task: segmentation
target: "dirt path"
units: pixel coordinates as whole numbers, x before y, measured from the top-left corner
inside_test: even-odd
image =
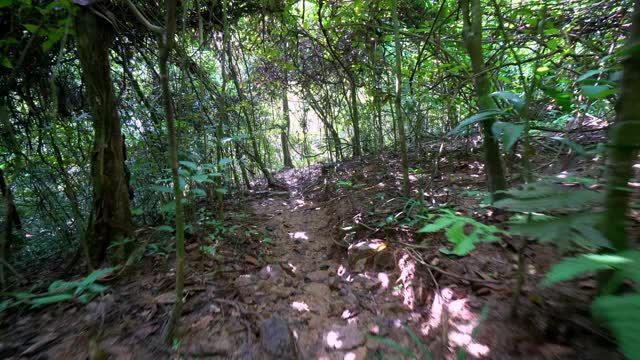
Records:
[[[395,269],[393,261],[385,266],[389,271],[378,271],[380,267],[368,258],[370,249],[364,249],[364,256],[353,253],[348,256],[346,251],[335,244],[337,218],[349,201],[343,200],[316,201],[321,188],[316,174],[310,176],[317,182],[309,184],[309,175],[291,172],[284,176],[290,188],[289,195],[281,194],[252,202],[250,207],[257,218],[268,219],[261,225],[273,235],[274,244],[271,258],[276,262],[266,266],[257,273],[240,275],[236,281],[242,300],[265,318],[272,316],[287,323],[293,334],[296,351],[301,359],[362,359],[373,358],[376,353],[384,358],[395,353],[392,348],[382,349],[380,343],[367,337],[374,334],[389,338],[409,349],[417,348],[401,325],[410,315],[419,320],[422,316],[416,312],[412,315],[407,303],[406,293],[390,282]],[[286,358],[286,336],[268,327],[274,327],[273,323],[264,322],[261,326],[258,353],[269,353],[276,358]],[[361,259],[359,272],[351,272],[349,264],[351,256],[356,256]],[[403,282],[408,280],[409,274],[404,274]]]

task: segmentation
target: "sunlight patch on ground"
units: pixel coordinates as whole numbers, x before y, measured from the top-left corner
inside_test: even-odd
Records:
[[[390,280],[388,274],[381,272],[382,273],[378,273],[377,277],[381,284],[381,288],[385,289],[389,287]]]
[[[449,326],[450,329],[447,334],[448,346],[453,349],[457,348],[461,348],[469,354],[475,357],[484,357],[488,355],[491,350],[487,346],[476,342],[472,335],[473,331],[479,324],[478,316],[469,310],[468,299],[465,298],[453,300],[454,294],[450,288],[444,288],[440,292],[435,294],[430,310],[429,318],[420,328],[422,335],[426,336],[431,332],[436,332],[444,326]]]
[[[309,239],[306,233],[307,232],[301,231],[297,232],[294,232],[288,233],[291,239],[296,239],[307,240]]]
[[[408,254],[404,254],[398,262],[398,266],[401,271],[400,275],[396,283],[402,284],[402,289],[399,291],[403,299],[403,304],[409,308],[409,309],[413,310],[415,305],[415,296],[412,284],[415,274],[416,265],[414,260]]]
[[[326,340],[327,345],[331,348],[340,349],[343,345],[343,341],[339,338],[341,338],[340,333],[332,330],[328,332]]]
[[[300,199],[296,199],[294,202],[295,205],[292,211],[299,210],[297,209],[301,208],[307,204],[304,200]]]
[[[297,267],[294,265],[290,263],[287,263],[287,266],[289,266],[292,272],[295,273],[297,272]]]
[[[309,312],[310,310],[309,306],[304,302],[300,301],[293,301],[291,305],[292,308],[300,312]]]

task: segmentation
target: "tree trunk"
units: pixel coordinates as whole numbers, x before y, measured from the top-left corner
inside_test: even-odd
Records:
[[[401,158],[401,162],[403,181],[403,194],[408,197],[410,193],[410,186],[408,174],[408,164],[406,143],[402,107],[402,70],[401,66],[402,56],[402,52],[400,40],[398,14],[398,9],[397,0],[394,0],[393,5],[393,23],[395,43],[395,67],[396,77],[395,102],[396,121],[398,129]]]
[[[9,258],[12,239],[13,228],[21,229],[21,221],[16,208],[11,191],[7,183],[6,183],[3,171],[0,168],[0,193],[2,196],[4,204],[4,218],[2,239],[0,237],[0,284],[5,285],[6,281],[5,268],[5,264]]]
[[[349,82],[350,86],[350,93],[352,112],[353,138],[353,157],[357,159],[362,156],[361,144],[360,140],[359,111],[357,90],[357,86],[352,74],[352,77]]]
[[[283,110],[283,117],[284,123],[281,128],[281,136],[283,159],[285,169],[293,168],[293,164],[289,147],[290,120],[288,100],[288,78],[286,70],[285,72],[285,78],[283,81],[282,106]]]
[[[637,94],[640,94],[640,52],[634,50],[624,59],[623,77],[621,87],[621,94],[616,110],[616,121],[610,132],[610,145],[608,153],[608,164],[607,187],[605,201],[606,214],[602,227],[604,235],[618,251],[627,249],[629,245],[628,234],[628,220],[629,201],[632,191],[628,186],[628,182],[632,176],[633,172],[632,166],[637,156],[637,148],[640,143],[640,122],[637,117],[640,113],[640,103],[637,99]],[[627,46],[632,46],[640,41],[640,1],[636,0],[630,39]]]
[[[182,202],[182,190],[180,186],[180,178],[178,164],[178,138],[169,84],[168,62],[173,44],[174,35],[176,30],[176,0],[167,0],[166,5],[167,11],[165,32],[160,36],[162,43],[160,51],[160,75],[163,99],[164,110],[167,121],[169,140],[169,160],[172,174],[173,190],[175,198],[176,248],[176,299],[168,322],[163,335],[165,341],[169,343],[172,339],[177,322],[182,313],[183,301],[183,294],[185,275],[185,258],[184,229],[185,225]]]
[[[110,244],[132,235],[133,228],[130,209],[128,189],[124,167],[123,150],[123,142],[120,119],[116,107],[116,102],[110,72],[109,50],[112,44],[112,27],[107,21],[99,17],[87,7],[81,7],[76,18],[76,29],[79,57],[93,118],[94,133],[94,143],[92,152],[91,171],[93,190],[93,205],[91,221],[86,238],[86,247],[91,267],[98,267],[105,258],[107,249]],[[124,249],[120,249],[122,255],[126,255]]]
[[[463,30],[464,42],[470,56],[474,79],[478,105],[481,112],[495,108],[495,104],[490,95],[490,81],[485,70],[482,49],[482,9],[480,0],[462,0],[461,5],[463,13],[464,23]],[[492,196],[493,200],[499,199],[500,195],[495,192],[506,189],[506,183],[499,146],[492,132],[492,127],[494,123],[495,119],[488,119],[482,122],[483,136],[483,143],[485,155],[485,167],[488,179],[488,189]]]

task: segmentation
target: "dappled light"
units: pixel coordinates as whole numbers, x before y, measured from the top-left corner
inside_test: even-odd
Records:
[[[297,231],[299,232],[295,232],[289,233],[290,238],[294,239],[305,240],[309,240],[308,236],[307,236],[306,232],[302,231]]]
[[[640,351],[640,287],[640,161],[638,156],[640,133],[640,0],[581,1],[469,0],[459,1],[375,0],[200,0],[196,1],[0,0],[0,319],[0,358],[15,359],[377,359],[634,359]]]

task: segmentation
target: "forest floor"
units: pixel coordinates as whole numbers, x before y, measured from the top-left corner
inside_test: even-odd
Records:
[[[511,316],[518,262],[512,238],[505,236],[501,242],[483,243],[467,257],[446,256],[438,250],[448,244],[445,234],[417,234],[408,219],[418,219],[419,210],[399,194],[399,163],[393,158],[372,158],[357,162],[347,162],[330,166],[321,164],[277,174],[280,181],[287,184],[289,191],[253,190],[229,203],[225,222],[230,229],[213,257],[202,251],[200,246],[210,244],[204,235],[213,229],[203,228],[187,239],[188,271],[185,308],[178,331],[178,340],[171,346],[161,343],[162,329],[175,298],[173,294],[174,276],[172,258],[150,251],[134,273],[112,284],[112,289],[89,304],[61,303],[38,309],[20,309],[1,317],[0,356],[7,358],[76,359],[96,358],[137,359],[175,358],[250,359],[381,359],[394,358],[445,359],[468,358],[503,359],[621,359],[609,335],[590,319],[588,305],[596,290],[592,279],[545,288],[537,286],[550,266],[561,258],[561,251],[550,245],[530,244],[524,252],[526,274],[516,318]],[[415,188],[427,189],[425,199],[435,208],[446,204],[486,224],[501,225],[509,216],[482,206],[478,191],[484,188],[480,154],[447,151],[447,159],[437,162],[411,160],[423,168],[410,176]],[[596,170],[572,159],[554,159],[551,152],[533,165],[550,173],[569,169],[582,176]]]

